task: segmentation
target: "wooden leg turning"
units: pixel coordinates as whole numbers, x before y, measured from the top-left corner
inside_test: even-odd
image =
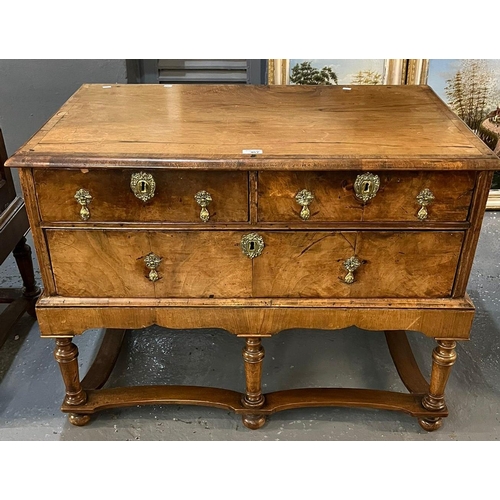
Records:
[[[242,398],[242,403],[245,408],[255,410],[261,408],[265,402],[265,398],[262,393],[261,385],[262,375],[262,362],[265,354],[264,349],[261,344],[261,339],[256,337],[251,337],[246,339],[246,344],[242,351],[245,369],[246,385],[246,392]],[[243,414],[242,419],[244,425],[251,429],[257,429],[263,426],[266,420],[265,416],[257,412],[253,413]]]
[[[24,288],[23,294],[30,304],[26,310],[31,316],[35,317],[35,304],[37,299],[41,292],[40,288],[38,288],[35,281],[31,249],[29,245],[26,244],[26,238],[22,237],[14,249],[13,254],[23,282]]]
[[[72,343],[72,338],[56,338],[56,347],[54,353],[55,358],[59,365],[65,386],[66,394],[64,401],[65,405],[76,406],[86,403],[87,396],[80,383],[78,365],[78,349],[76,345]],[[69,414],[69,423],[80,426],[85,425],[90,419],[89,415],[74,413]]]
[[[426,409],[432,411],[437,411],[445,409],[444,392],[452,367],[456,360],[456,341],[437,340],[437,345],[433,352],[433,360],[429,392],[422,400],[422,406]],[[419,423],[424,430],[431,431],[441,428],[442,423],[442,418],[438,417],[428,417],[419,419]]]

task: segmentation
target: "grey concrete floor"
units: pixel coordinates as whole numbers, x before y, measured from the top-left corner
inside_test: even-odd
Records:
[[[53,356],[53,341],[40,338],[37,323],[26,314],[0,351],[0,441],[268,441],[355,441],[495,441],[500,437],[500,212],[486,212],[468,290],[477,308],[470,342],[460,342],[457,349],[458,357],[447,387],[447,402],[450,413],[441,429],[432,433],[423,432],[415,418],[397,412],[346,408],[317,408],[289,410],[272,415],[262,429],[251,431],[242,425],[241,418],[229,411],[204,407],[168,405],[145,406],[99,412],[86,427],[73,427],[59,410],[64,391],[59,371]],[[334,332],[297,330],[284,332],[263,342],[266,352],[264,363],[263,383],[265,392],[290,388],[322,386],[374,388],[405,391],[387,350],[383,334],[353,328]],[[154,326],[129,333],[118,362],[107,386],[169,383],[178,384],[216,386],[241,391],[245,384],[241,357],[242,340],[218,330],[174,331]],[[80,350],[80,370],[84,374],[97,351],[103,330],[92,330],[74,339]],[[431,357],[434,341],[417,332],[410,332],[410,340],[424,375],[430,373]],[[14,261],[10,257],[0,268],[0,287],[21,285]],[[37,280],[40,275],[35,261]]]

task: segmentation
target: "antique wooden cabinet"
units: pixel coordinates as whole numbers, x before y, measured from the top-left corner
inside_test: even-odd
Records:
[[[443,392],[455,357],[455,341],[469,338],[475,308],[465,293],[493,172],[500,169],[500,161],[447,107],[427,86],[355,86],[105,85],[83,85],[40,131],[7,162],[19,169],[45,290],[36,307],[42,336],[53,339],[67,394],[61,408],[77,426],[87,423],[91,414],[107,408],[156,403],[209,405],[235,410],[249,428],[260,428],[271,413],[297,407],[339,405],[399,410],[416,417],[425,430],[437,430],[447,413]],[[261,379],[264,350],[261,339],[291,328],[339,329],[351,326],[385,332],[391,354],[408,393],[342,388],[297,389],[262,394]],[[102,388],[115,360],[124,331],[154,324],[176,329],[217,327],[242,338],[246,385],[240,393],[220,388],[156,386]],[[81,382],[73,336],[100,326],[108,329],[96,364]],[[410,329],[436,339],[429,384],[419,370],[405,334]]]

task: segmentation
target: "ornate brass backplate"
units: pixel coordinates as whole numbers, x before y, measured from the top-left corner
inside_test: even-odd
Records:
[[[203,222],[207,222],[210,217],[207,207],[212,200],[211,196],[208,192],[203,190],[196,193],[195,198],[196,202],[202,207],[200,213],[200,218]]]
[[[90,217],[90,212],[88,206],[92,201],[92,197],[87,189],[80,189],[75,193],[74,197],[81,206],[80,212],[80,216],[82,220],[88,220]]]
[[[380,179],[378,175],[367,172],[363,174],[358,175],[355,181],[354,185],[354,189],[356,197],[361,200],[365,203],[376,196],[380,186]]]
[[[303,189],[296,194],[295,199],[299,205],[303,206],[300,213],[300,217],[304,220],[308,220],[310,217],[310,210],[308,206],[314,200],[314,196],[309,190]]]
[[[259,256],[262,252],[264,248],[264,243],[263,238],[259,235],[255,233],[249,233],[242,238],[240,245],[242,252],[247,256],[252,259]]]
[[[138,172],[131,175],[130,187],[135,196],[144,202],[148,201],[149,199],[153,198],[155,192],[156,184],[152,175],[148,173]]]
[[[417,201],[421,206],[417,214],[418,219],[424,220],[428,217],[428,213],[427,206],[431,204],[435,198],[432,192],[427,188],[423,189],[416,197]]]

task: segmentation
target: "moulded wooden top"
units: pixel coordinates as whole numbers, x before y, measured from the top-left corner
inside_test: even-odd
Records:
[[[444,169],[500,169],[500,160],[448,108],[428,86],[351,86],[347,88],[340,86],[160,85],[84,84],[34,136],[9,159],[7,165],[13,167],[146,167],[250,169],[339,169],[343,168]],[[262,150],[260,154],[244,153],[244,150]]]

